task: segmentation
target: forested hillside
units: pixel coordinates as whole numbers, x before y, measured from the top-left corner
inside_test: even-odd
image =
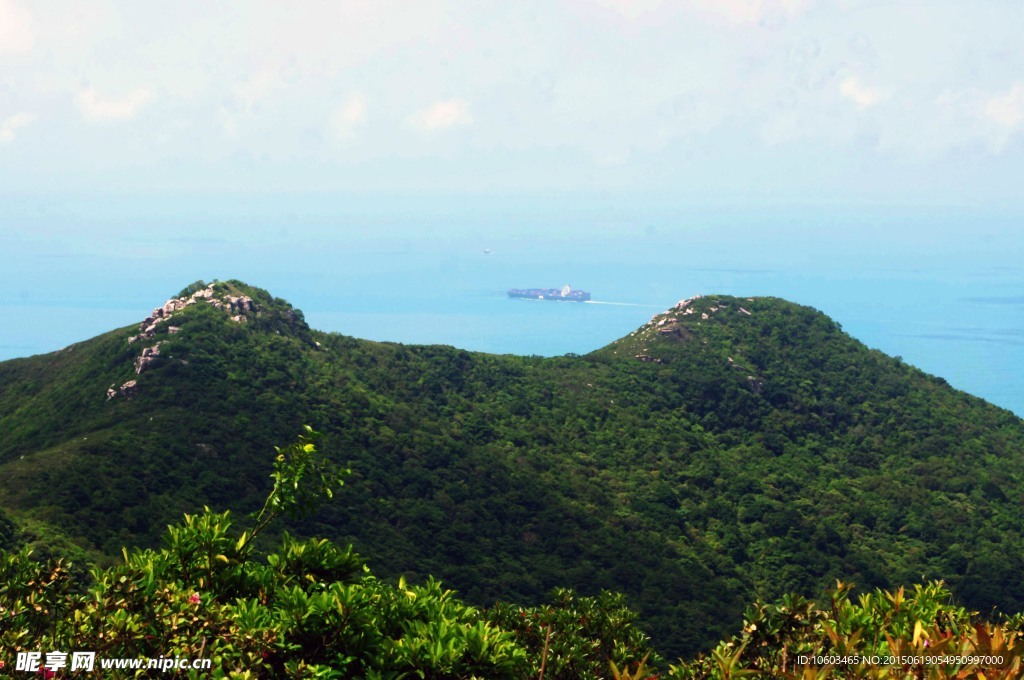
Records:
[[[267,443],[286,441],[305,423],[323,432],[322,451],[353,471],[343,494],[293,530],[353,544],[379,574],[421,581],[433,574],[471,603],[538,603],[555,586],[572,587],[585,596],[607,589],[623,592],[664,657],[693,652],[738,629],[746,603],[790,593],[820,594],[838,578],[868,590],[943,578],[963,605],[982,611],[1024,609],[1024,421],[858,342],[820,312],[777,299],[710,296],[682,302],[632,334],[589,355],[552,358],[485,355],[446,347],[371,342],[310,330],[297,309],[261,290],[233,281],[189,287],[139,326],[121,329],[48,355],[0,363],[0,502],[14,523],[0,522],[0,539],[8,545],[27,540],[43,548],[69,538],[102,554],[117,555],[123,545],[154,546],[167,524],[203,507],[256,511],[268,492],[267,470],[276,453]]]

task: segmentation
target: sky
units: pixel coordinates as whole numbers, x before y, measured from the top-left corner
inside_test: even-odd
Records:
[[[212,194],[251,195],[350,192],[365,196],[572,196],[665,199],[704,205],[942,205],[1019,210],[1024,192],[1024,4],[1012,1],[876,0],[556,0],[501,2],[459,0],[276,2],[263,1],[154,3],[110,0],[0,0],[0,197],[8,201],[64,195],[123,197]]]

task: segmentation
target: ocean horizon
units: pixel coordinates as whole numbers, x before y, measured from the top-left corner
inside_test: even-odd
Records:
[[[778,212],[764,216],[753,211],[683,215],[620,207],[603,215],[594,210],[537,210],[489,215],[479,204],[476,210],[423,210],[414,220],[406,209],[391,215],[382,207],[328,220],[326,207],[316,216],[208,215],[201,219],[155,206],[160,224],[138,228],[142,219],[78,210],[41,214],[28,211],[15,218],[26,228],[43,221],[67,235],[58,242],[33,241],[30,229],[6,229],[0,292],[0,360],[45,353],[143,319],[149,311],[193,281],[236,278],[265,289],[300,308],[313,328],[371,340],[419,344],[445,344],[472,351],[549,356],[591,352],[629,333],[682,298],[703,294],[779,297],[823,311],[857,339],[1021,416],[1024,411],[1024,266],[1024,241],[1013,217],[922,214],[907,210],[840,214]],[[509,299],[509,288],[566,286],[590,291],[592,303],[567,303]]]

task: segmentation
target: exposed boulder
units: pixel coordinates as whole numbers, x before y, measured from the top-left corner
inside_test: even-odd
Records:
[[[135,360],[135,369],[137,374],[141,374],[145,370],[160,356],[160,343],[158,343],[151,347],[143,348],[141,353]]]
[[[658,330],[660,336],[683,341],[691,340],[693,336],[688,329],[681,325],[677,324],[673,324],[667,327]]]
[[[681,300],[673,308],[677,310],[682,310],[688,307],[694,301],[704,296],[701,295],[695,295],[693,297]]]
[[[660,364],[664,363],[662,359],[645,354],[636,354],[635,358],[643,362]]]
[[[138,391],[137,380],[129,380],[121,385],[117,390],[112,385],[106,392],[108,402],[112,398],[119,396],[130,398],[136,395]]]
[[[255,311],[255,306],[253,300],[247,296],[230,296],[226,298],[229,309],[239,315],[254,311]]]

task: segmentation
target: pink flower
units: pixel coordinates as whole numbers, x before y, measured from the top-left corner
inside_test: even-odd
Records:
[[[200,595],[197,593],[192,593],[189,598],[189,602],[193,604],[199,604],[201,600]]]

